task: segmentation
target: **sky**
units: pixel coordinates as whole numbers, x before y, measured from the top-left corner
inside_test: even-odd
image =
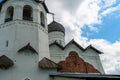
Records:
[[[67,43],[72,39],[73,39],[80,44],[84,48],[91,44],[92,45],[96,48],[104,53],[100,55],[101,61],[103,65],[104,69],[107,74],[120,74],[120,32],[119,34],[120,26],[120,0],[45,0],[45,1],[50,12],[54,13],[55,15],[55,20],[60,23],[65,27],[66,33],[66,43]],[[49,13],[48,16],[48,24],[52,21],[52,17]]]
[[[48,7],[49,11],[55,13],[55,20],[62,24],[65,28],[66,32],[66,43],[73,39],[79,43],[84,48],[91,44],[96,48],[104,53],[105,54],[100,55],[101,59],[104,69],[107,74],[120,74],[120,32],[119,34],[120,28],[120,0],[46,0],[46,3]],[[48,22],[49,24],[52,20],[52,16],[48,15]],[[50,4],[51,3],[53,4]]]

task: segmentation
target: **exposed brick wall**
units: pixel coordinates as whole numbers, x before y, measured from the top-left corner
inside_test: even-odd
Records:
[[[100,73],[98,70],[94,68],[91,64],[86,62],[81,58],[80,58],[76,52],[72,51],[73,52],[70,52],[68,57],[67,57],[65,61],[61,61],[57,64],[61,65],[62,68],[57,71],[59,72],[72,72],[85,73]]]

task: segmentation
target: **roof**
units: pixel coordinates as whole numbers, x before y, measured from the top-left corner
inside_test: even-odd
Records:
[[[18,50],[18,52],[20,52],[28,50],[34,53],[38,54],[38,53],[30,44],[29,42],[27,45]]]
[[[84,50],[86,51],[88,49],[92,49],[98,53],[104,53],[100,51],[91,45],[90,45]]]
[[[0,56],[0,68],[3,69],[7,69],[13,66],[14,64],[12,60],[6,56],[5,55],[1,55],[3,56]]]
[[[60,66],[54,62],[49,59],[45,57],[39,62],[39,67],[43,69],[55,69],[60,68]]]
[[[84,73],[86,74],[82,73],[51,73],[50,76],[53,77],[62,77],[71,78],[84,79],[88,79],[97,80],[95,79],[100,80],[120,80],[120,75],[112,75],[98,74],[88,74]]]
[[[49,11],[45,3],[45,1],[38,0],[34,0],[35,2],[40,3],[42,4],[45,9],[48,14],[49,12]],[[0,10],[1,12],[1,8],[3,4],[7,1],[9,0],[3,0],[0,4]]]
[[[48,33],[55,31],[59,31],[64,33],[65,35],[65,28],[63,27],[64,26],[59,23],[55,21],[51,22],[48,26]]]
[[[50,44],[49,46],[56,45],[60,48],[64,50],[65,48],[56,41],[55,42]]]
[[[65,48],[72,44],[74,44],[80,49],[83,51],[84,51],[84,47],[83,49],[78,43],[73,40],[71,40],[68,44],[67,43],[65,47],[64,45],[64,47],[59,44],[59,43],[55,41],[55,42],[50,44],[49,46],[56,45],[62,49],[65,50],[63,49],[67,49]]]
[[[73,38],[65,47],[65,48],[70,45],[73,44],[74,44],[80,49],[83,51],[84,51],[84,48],[77,43]]]
[[[88,50],[89,48],[95,51],[99,54],[100,54],[104,53],[100,51],[91,45],[90,45],[86,48],[85,49],[81,46],[73,39],[67,44],[66,43],[66,47],[65,45],[64,47],[60,45],[60,44],[55,41],[55,42],[50,44],[49,46],[56,45],[62,49],[64,49],[62,50],[67,49],[65,48],[72,44],[75,44],[78,48],[84,52]]]

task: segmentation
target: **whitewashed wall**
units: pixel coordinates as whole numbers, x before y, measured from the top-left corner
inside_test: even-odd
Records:
[[[8,1],[4,4],[2,8],[0,20],[1,20],[0,27],[0,47],[1,45],[0,51],[3,51],[1,52],[0,53],[1,53],[8,50],[12,51],[16,51],[27,44],[29,42],[31,43],[31,47],[32,45],[39,54],[40,52],[40,59],[44,56],[49,57],[49,45],[48,40],[47,23],[45,28],[43,28],[40,24],[40,11],[42,11],[45,15],[47,14],[45,10],[42,5],[39,4],[32,0],[23,0],[25,1],[19,0],[10,0]],[[32,6],[33,10],[33,21],[26,21],[22,20],[23,10],[24,5],[28,5]],[[4,23],[6,11],[9,6],[13,6],[14,8],[14,14],[13,16],[14,20],[9,22]],[[6,45],[6,41],[10,42],[8,47],[4,46]],[[47,19],[45,18],[45,22],[48,22],[46,21]]]
[[[58,31],[55,31],[51,32],[47,35],[49,35],[49,44],[50,44],[56,41],[63,46],[65,45],[65,34],[62,32]],[[61,42],[60,43],[60,41],[61,41]]]
[[[52,69],[43,70],[45,69],[40,69],[38,66],[39,58],[37,54],[34,54],[29,51],[23,51],[25,52],[16,53],[12,56],[8,57],[11,58],[14,62],[14,66],[7,70],[4,70],[0,69],[0,80],[25,80],[27,78],[31,80],[50,80],[49,73],[51,72],[55,72],[56,70],[54,69],[50,70]],[[9,55],[10,54],[6,55],[9,56]]]
[[[50,53],[51,59],[57,63],[62,60],[66,60],[65,59],[71,51],[74,51],[78,53],[79,57],[80,57],[86,62],[87,62],[91,64],[98,70],[102,73],[104,74],[103,66],[102,66],[100,58],[98,53],[94,51],[91,49],[86,50],[85,52],[83,51],[78,47],[74,44],[71,44],[64,49],[62,49],[56,45],[54,45],[50,46]]]
[[[65,54],[64,56],[64,51],[62,49],[55,45],[54,44],[51,48],[50,46],[50,59],[55,62],[57,63],[62,60],[64,60],[65,56],[64,58]]]
[[[39,25],[41,21],[40,20],[40,11],[42,11],[44,13],[45,17],[45,22],[46,24],[45,25],[47,30],[47,18],[46,14],[47,14],[44,8],[41,4],[34,2],[36,1],[30,0],[9,0],[5,3],[4,4],[2,7],[0,17],[0,24],[3,24],[4,22],[4,20],[6,15],[6,11],[8,7],[13,6],[14,8],[14,14],[13,18],[14,20],[18,19],[22,20],[23,11],[23,7],[26,5],[30,5],[33,9],[33,22],[39,23]]]
[[[46,12],[42,5],[41,5],[37,3],[33,0],[9,0],[3,5],[2,10],[0,16],[0,56],[4,54],[5,55],[9,57],[9,58],[13,60],[14,64],[14,66],[7,70],[4,70],[0,69],[0,80],[25,80],[25,78],[29,78],[31,80],[49,80],[49,72],[54,71],[56,70],[43,70],[38,68],[38,63],[43,57],[47,57],[50,58],[49,49],[48,33],[47,28],[47,24],[44,25],[46,25],[44,29],[43,26],[40,25],[40,11],[44,11],[43,12],[45,15],[46,18]],[[28,21],[22,20],[23,9],[24,5],[28,5],[32,6],[33,10],[33,21]],[[38,53],[38,55],[31,55],[31,52],[24,52],[19,54],[17,51],[28,44],[29,43]],[[4,23],[6,11],[9,6],[13,6],[14,8],[14,13],[13,20],[5,23],[5,21]],[[6,41],[8,41],[8,46],[6,46]],[[47,19],[45,18],[45,23],[47,23]]]

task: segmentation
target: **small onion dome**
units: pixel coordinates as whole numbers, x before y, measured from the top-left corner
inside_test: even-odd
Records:
[[[65,35],[65,28],[63,27],[64,26],[59,23],[55,21],[54,21],[48,25],[48,33],[55,31],[59,31],[64,33]]]

